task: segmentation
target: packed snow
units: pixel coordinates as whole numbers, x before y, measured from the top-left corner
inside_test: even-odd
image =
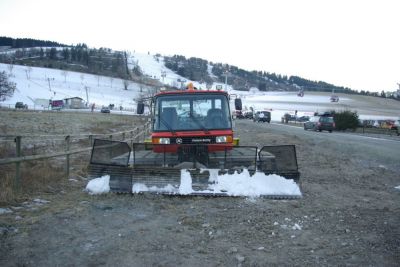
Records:
[[[89,181],[86,187],[86,190],[88,193],[93,195],[98,194],[106,193],[110,191],[109,180],[110,182],[110,176],[108,175],[106,175],[101,177],[93,179]]]
[[[179,188],[176,188],[169,184],[163,188],[149,187],[140,183],[135,183],[132,188],[132,193],[147,192],[163,192],[182,195],[189,195],[193,193],[206,193],[225,194],[229,196],[259,197],[264,195],[283,196],[296,196],[300,197],[302,195],[299,187],[294,181],[275,174],[267,175],[257,171],[252,177],[246,169],[240,173],[218,175],[218,169],[208,169],[202,171],[209,171],[209,186],[207,190],[201,191],[196,191],[192,189],[192,179],[189,171],[184,168],[181,172],[181,182]],[[107,175],[102,177],[93,179],[87,184],[86,189],[90,194],[96,194],[107,193],[110,191],[109,182],[110,177]]]
[[[217,181],[209,187],[214,192],[227,192],[228,195],[235,196],[242,196],[257,197],[263,195],[289,195],[302,196],[298,186],[294,181],[275,174],[267,175],[257,171],[252,177],[246,169],[240,173],[219,175],[217,170],[210,170],[210,176],[212,181]]]

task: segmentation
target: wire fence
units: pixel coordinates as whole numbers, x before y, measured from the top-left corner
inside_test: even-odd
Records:
[[[67,112],[71,111],[74,112],[101,112],[101,106],[96,108],[92,111],[90,107],[86,107],[78,109],[66,109],[68,108],[60,109],[52,109],[51,106],[35,105],[26,105],[22,108],[17,108],[15,104],[8,104],[0,103],[0,109],[6,109],[22,111],[47,111],[58,112],[62,111]],[[111,114],[116,114],[133,113],[137,110],[131,107],[120,107],[111,110]]]
[[[0,136],[1,145],[6,147],[5,151],[9,150],[14,152],[0,159],[0,165],[15,164],[15,176],[13,189],[18,191],[20,187],[20,183],[21,163],[30,161],[48,159],[58,157],[65,157],[65,171],[66,177],[69,177],[71,165],[70,160],[71,155],[90,152],[93,145],[94,139],[100,139],[115,140],[129,142],[140,142],[145,140],[150,131],[150,123],[148,122],[143,125],[135,128],[131,130],[104,134],[88,134],[66,135],[42,135],[30,136],[26,135],[22,136],[4,135]],[[14,150],[6,149],[11,147],[14,146]]]

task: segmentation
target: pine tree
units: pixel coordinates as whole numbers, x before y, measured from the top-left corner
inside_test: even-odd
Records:
[[[7,75],[5,71],[1,71],[3,72],[0,72],[0,101],[2,101],[6,100],[7,97],[11,97],[16,89],[16,84],[12,82],[8,81],[8,79]]]

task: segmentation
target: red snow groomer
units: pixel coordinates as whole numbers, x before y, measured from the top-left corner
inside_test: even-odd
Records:
[[[110,174],[110,187],[113,192],[143,192],[148,191],[166,194],[179,194],[179,187],[181,183],[181,169],[186,169],[190,171],[193,191],[190,195],[224,195],[223,192],[213,192],[206,189],[214,182],[209,176],[207,169],[218,169],[220,173],[231,173],[245,169],[252,175],[256,172],[263,172],[267,174],[276,174],[298,182],[299,176],[295,146],[291,145],[257,147],[253,146],[239,146],[239,139],[234,137],[232,117],[230,113],[230,99],[235,104],[235,110],[242,110],[241,99],[220,90],[196,90],[190,83],[187,90],[165,91],[156,94],[150,99],[148,104],[151,114],[151,141],[131,144],[124,142],[96,139],[93,146],[89,171],[91,177],[99,177],[106,174]],[[143,115],[145,107],[145,101],[139,101],[137,113]]]

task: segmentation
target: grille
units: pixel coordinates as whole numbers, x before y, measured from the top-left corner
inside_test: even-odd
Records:
[[[189,137],[175,138],[171,138],[171,144],[209,144],[214,144],[217,142],[215,141],[216,137],[214,136],[208,136],[206,137]],[[179,139],[183,142],[179,143],[179,142],[177,143],[177,139]]]

